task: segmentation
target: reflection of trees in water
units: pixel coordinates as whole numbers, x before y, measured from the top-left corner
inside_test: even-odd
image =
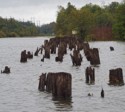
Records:
[[[64,99],[64,98],[53,97],[52,99],[56,107],[56,111],[71,111],[72,109],[72,105],[73,101],[72,103],[72,98],[68,98]]]

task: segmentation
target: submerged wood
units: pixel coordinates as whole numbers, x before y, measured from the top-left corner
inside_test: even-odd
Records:
[[[45,53],[44,58],[50,59],[50,47],[48,45],[44,47]]]
[[[63,42],[62,41],[59,45],[58,50],[57,56],[58,55],[55,59],[55,61],[58,61],[63,62],[63,58],[66,53],[67,55],[67,44]]]
[[[90,61],[91,66],[92,65],[96,65],[100,64],[100,60],[98,48],[92,48],[94,49],[89,49],[85,52],[86,54],[85,55],[88,61]]]
[[[44,57],[44,54],[41,60],[43,63],[44,61],[45,55]]]
[[[41,49],[42,48],[38,48],[37,46],[36,52],[35,50],[34,56],[38,56],[38,54]]]
[[[85,75],[86,79],[86,83],[89,84],[94,84],[95,82],[95,72],[94,68],[88,67],[86,69]]]
[[[33,52],[32,54],[29,50],[27,53],[27,57],[28,59],[32,59],[33,57]]]
[[[72,79],[71,74],[63,72],[58,72],[60,73],[48,73],[46,77],[45,74],[43,74],[40,76],[39,85],[38,89],[41,91],[47,90],[45,91],[50,92],[51,92],[54,97],[59,97],[66,98],[71,97],[72,93],[72,89],[71,91],[72,87],[71,88],[72,84]]]
[[[26,50],[25,50],[21,52],[21,57],[20,62],[27,62],[27,57]]]
[[[10,68],[7,66],[6,65],[3,71],[1,69],[1,73],[4,73],[9,74],[10,72]]]
[[[82,61],[82,56],[78,50],[74,49],[73,54],[74,55],[70,54],[72,60],[73,66],[80,66]]]
[[[41,91],[45,91],[46,79],[46,73],[42,73],[42,74],[39,78],[39,84],[38,89]]]
[[[120,85],[118,86],[123,85],[124,85],[123,75],[122,68],[116,68],[118,69],[113,69],[109,70],[109,85],[115,85],[113,86],[118,85]]]
[[[114,47],[110,46],[110,51],[114,51]]]

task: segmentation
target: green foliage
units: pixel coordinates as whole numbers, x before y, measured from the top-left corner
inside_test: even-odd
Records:
[[[55,29],[55,27],[56,23],[54,22],[50,22],[52,23],[41,25],[43,26],[39,27],[40,34],[43,35],[54,35]]]
[[[119,6],[117,10],[116,17],[116,21],[113,27],[113,31],[115,35],[115,37],[116,39],[125,40],[125,3],[124,3],[120,5]]]
[[[6,34],[2,31],[0,31],[0,38],[5,37],[6,37]]]
[[[18,34],[14,32],[10,32],[8,35],[8,37],[18,37]]]
[[[0,37],[16,37],[21,36],[19,37],[28,36],[34,36],[39,35],[38,27],[34,26],[36,25],[30,22],[21,22],[16,20],[12,18],[8,19],[3,19],[5,18],[0,17]]]
[[[60,6],[59,9],[57,17],[56,31],[56,35],[71,35],[73,29],[74,31],[76,28],[76,26],[75,26],[78,21],[77,14],[78,16],[76,8],[72,5],[69,3],[68,4],[66,10],[65,8]]]
[[[68,3],[66,8],[60,6],[58,11],[56,23],[56,34],[57,36],[72,35],[72,31],[77,31],[77,35],[85,39],[89,40],[94,38],[94,33],[96,32],[93,32],[95,28],[100,29],[105,29],[105,30],[104,34],[107,31],[106,28],[109,29],[111,28],[112,30],[109,35],[111,35],[113,32],[114,36],[113,34],[114,39],[125,39],[125,3],[112,2],[112,3],[106,6],[101,7],[97,5],[89,4],[88,4],[84,6],[80,9],[78,9],[70,3]],[[103,34],[102,38],[104,36]],[[96,33],[98,33],[97,31]],[[100,33],[101,35],[101,32]]]

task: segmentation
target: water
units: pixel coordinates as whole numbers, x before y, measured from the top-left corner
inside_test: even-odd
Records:
[[[78,111],[85,112],[121,112],[125,111],[125,86],[118,87],[108,86],[109,74],[109,70],[115,68],[121,67],[123,70],[123,74],[125,74],[125,49],[125,42],[117,42],[113,41],[109,42],[90,42],[90,46],[99,48],[101,63],[99,67],[95,67],[95,74],[96,78],[95,85],[86,85],[85,80],[85,71],[86,67],[90,66],[90,64],[86,59],[81,50],[83,57],[83,61],[81,67],[73,67],[72,64],[71,59],[69,54],[65,55],[63,63],[59,63],[55,62],[55,55],[51,55],[51,59],[45,59],[44,62],[41,62],[42,55],[40,53],[38,57],[35,57],[31,60],[24,64],[20,63],[20,55],[21,51],[25,49],[34,52],[37,47],[41,46],[45,38],[36,38],[6,38],[0,39],[0,70],[3,69],[7,64],[11,69],[11,74],[0,74],[0,112],[46,112],[65,111],[80,112]],[[44,92],[39,92],[38,90],[39,76],[45,72],[67,72],[72,74],[72,97],[71,101],[57,101],[52,99],[52,95],[48,93]],[[102,86],[105,92],[105,98],[100,98],[100,94]],[[109,48],[111,46],[115,47],[115,51],[111,52]],[[88,93],[93,93],[93,97],[87,97]],[[72,53],[69,50],[68,53]],[[124,76],[125,81],[125,75]]]

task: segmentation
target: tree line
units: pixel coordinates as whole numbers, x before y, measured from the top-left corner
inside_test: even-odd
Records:
[[[55,24],[55,22],[50,22],[52,23],[41,25],[43,26],[36,26],[34,22],[33,24],[31,21],[24,22],[16,20],[13,18],[8,18],[10,19],[0,17],[0,37],[24,37],[39,36],[52,35],[54,34]]]
[[[98,5],[92,4],[91,3],[84,6],[79,9],[78,9],[73,5],[69,2],[67,5],[67,6],[65,9],[63,6],[59,6],[59,9],[57,14],[56,27],[55,32],[57,36],[73,35],[74,30],[75,32],[74,34],[88,40],[111,40],[116,39],[121,40],[125,40],[125,2],[120,3],[118,2],[112,2],[111,4],[103,6],[102,7]]]
[[[36,36],[38,34],[38,30],[34,23],[29,22],[31,21],[25,22],[18,21],[13,18],[8,18],[10,19],[0,17],[0,37],[17,37],[32,36]]]

